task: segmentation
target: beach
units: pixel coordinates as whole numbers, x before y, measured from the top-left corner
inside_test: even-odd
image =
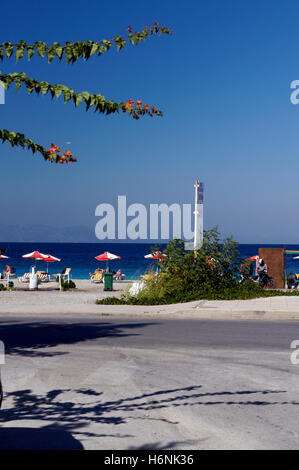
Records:
[[[54,281],[49,282],[39,285],[38,290],[29,290],[29,283],[25,284],[20,281],[13,279],[15,290],[9,291],[0,291],[0,313],[42,313],[64,314],[71,313],[80,313],[82,314],[96,310],[95,300],[111,296],[120,296],[131,287],[131,282],[121,281],[113,283],[113,291],[104,291],[104,287],[103,283],[93,283],[89,280],[75,279],[76,289],[71,289],[62,293],[59,288],[59,284]]]

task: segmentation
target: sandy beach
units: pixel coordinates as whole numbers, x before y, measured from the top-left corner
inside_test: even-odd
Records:
[[[72,289],[61,293],[57,282],[50,282],[39,285],[38,290],[29,290],[29,284],[25,284],[17,280],[13,280],[15,289],[11,291],[0,291],[0,313],[6,313],[73,313],[77,312],[82,314],[94,311],[95,303],[96,299],[100,299],[111,296],[121,296],[122,293],[129,289],[132,283],[124,281],[113,283],[113,291],[104,291],[104,287],[103,283],[97,284],[87,280],[81,280],[73,279],[76,285],[76,289]]]

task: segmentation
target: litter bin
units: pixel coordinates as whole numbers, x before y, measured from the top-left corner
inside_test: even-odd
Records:
[[[104,291],[112,291],[113,289],[113,273],[106,272],[104,275]]]
[[[29,279],[29,288],[30,290],[34,289],[38,289],[38,278],[37,274],[30,274]]]

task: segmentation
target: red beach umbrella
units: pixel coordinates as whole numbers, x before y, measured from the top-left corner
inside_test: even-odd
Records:
[[[49,262],[61,261],[61,259],[59,259],[51,255],[45,255],[45,257],[44,261]]]
[[[260,258],[259,257],[258,255],[255,255],[249,258],[245,259],[245,261],[254,261]]]
[[[44,259],[48,256],[36,251],[34,251],[30,253],[22,256],[23,258],[30,259],[35,259],[35,267],[36,265],[36,261],[39,260],[46,260]]]
[[[38,251],[34,251],[30,253],[22,256],[24,258],[30,258],[38,260],[44,260],[47,255],[45,255],[41,253]]]
[[[146,258],[157,259],[163,261],[163,258],[161,258],[167,255],[165,254],[164,254],[159,251],[156,252],[152,254],[153,253],[143,256]]]
[[[250,258],[245,259],[245,261],[255,261],[256,263],[256,268],[257,268],[259,261],[259,255],[253,255],[255,256],[251,256]]]
[[[45,256],[44,261],[47,262],[47,273],[48,271],[48,263],[51,262],[56,262],[56,261],[60,262],[62,260],[60,259],[55,257],[49,254],[45,255],[43,256]]]
[[[111,260],[117,259],[121,259],[121,257],[117,255],[111,253],[107,251],[102,254],[95,257],[95,259],[96,259],[100,261],[106,261],[106,270],[108,270],[108,261]]]
[[[156,251],[155,253],[152,253],[144,256],[144,258],[156,259],[157,261],[157,274],[159,270],[159,261],[161,262],[165,261],[163,259],[164,256],[165,258],[166,254],[164,254],[160,251]]]

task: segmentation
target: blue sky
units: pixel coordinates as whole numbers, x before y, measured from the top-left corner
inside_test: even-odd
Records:
[[[173,36],[154,37],[136,47],[129,46],[119,53],[115,51],[67,66],[64,61],[50,64],[37,57],[28,62],[24,58],[16,65],[14,59],[4,61],[0,66],[2,72],[24,72],[38,80],[65,84],[79,91],[87,90],[115,100],[138,99],[160,107],[164,112],[163,118],[146,118],[136,121],[126,116],[104,116],[63,103],[62,98],[54,102],[48,97],[28,96],[25,88],[17,92],[12,88],[6,95],[6,104],[0,107],[1,128],[18,131],[46,146],[52,141],[64,148],[69,147],[79,162],[70,166],[51,165],[29,152],[11,148],[7,143],[0,146],[2,211],[0,224],[42,224],[61,227],[80,225],[93,229],[97,220],[94,215],[95,207],[102,202],[115,203],[118,195],[126,195],[129,203],[193,203],[193,182],[197,177],[205,183],[205,229],[218,225],[221,232],[243,243],[299,243],[299,220],[296,209],[299,198],[298,172],[299,160],[299,105],[295,106],[290,103],[290,83],[299,78],[299,3],[294,0],[279,1],[198,0],[178,1],[134,0],[107,2],[89,0],[84,8],[79,1],[54,0],[42,7],[38,0],[1,5],[1,41],[42,40],[46,43],[108,38],[124,33],[129,25],[138,30],[156,21],[173,29]]]

